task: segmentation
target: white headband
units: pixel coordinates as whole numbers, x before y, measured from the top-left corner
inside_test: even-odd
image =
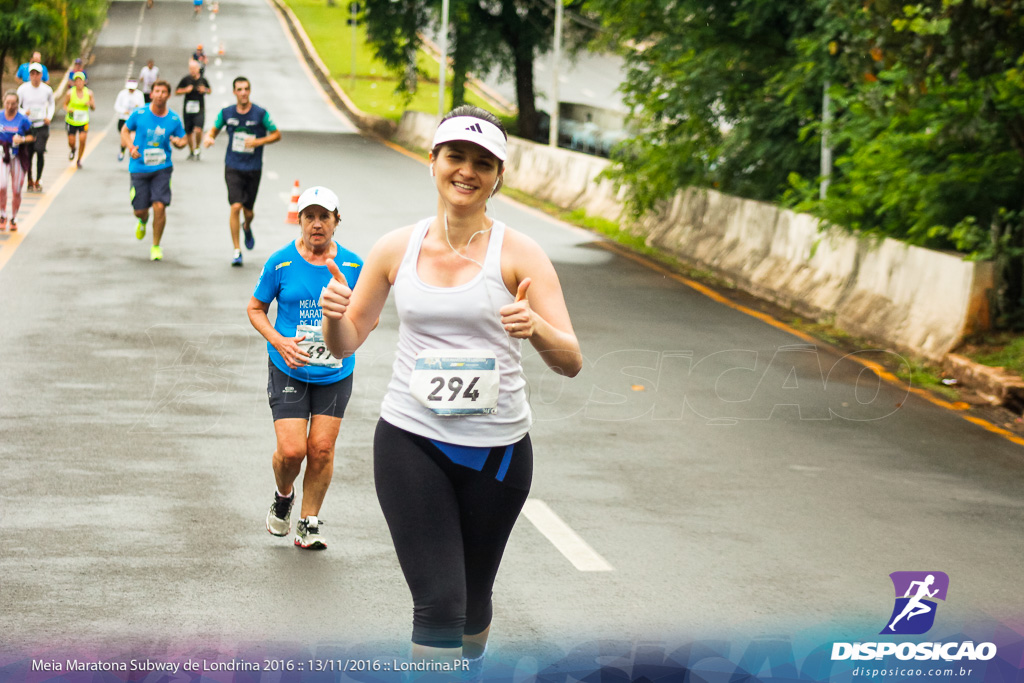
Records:
[[[505,137],[497,126],[485,120],[471,116],[458,116],[444,121],[438,127],[433,140],[432,149],[444,143],[455,141],[467,141],[478,145],[490,152],[504,163],[507,157],[507,141]]]

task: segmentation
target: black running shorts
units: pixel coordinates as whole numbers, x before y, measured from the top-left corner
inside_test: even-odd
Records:
[[[32,150],[37,153],[41,154],[45,152],[50,131],[47,125],[33,127],[32,134],[34,136],[34,140],[32,144]]]
[[[268,385],[268,397],[274,421],[290,418],[309,419],[311,415],[325,415],[339,418],[343,417],[352,392],[353,374],[337,382],[324,385],[308,383],[291,377],[280,370],[268,359],[269,370]]]
[[[227,187],[229,204],[240,204],[249,211],[253,210],[257,195],[261,178],[261,170],[249,171],[238,170],[225,166],[225,180]]]
[[[182,118],[184,128],[187,134],[191,134],[196,128],[201,130],[204,128],[205,116],[205,112],[201,111],[195,114],[184,114]]]

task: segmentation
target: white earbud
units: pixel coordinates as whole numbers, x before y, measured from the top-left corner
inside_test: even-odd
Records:
[[[432,162],[430,165],[429,173],[430,171],[430,176],[433,177],[435,176],[434,165]]]

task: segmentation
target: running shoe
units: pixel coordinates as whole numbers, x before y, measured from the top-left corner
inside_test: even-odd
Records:
[[[294,491],[289,497],[282,497],[275,491],[274,498],[266,519],[266,526],[269,533],[276,536],[285,536],[291,531],[290,522],[290,514],[295,498]]]
[[[251,228],[248,224],[243,225],[244,240],[244,244],[247,250],[252,250],[254,247],[254,237]]]
[[[35,192],[40,193],[44,192],[43,191],[40,183],[38,181],[34,183],[34,188]]]
[[[0,216],[0,231],[5,230],[6,226],[7,220],[5,216]]]
[[[125,156],[124,150],[120,150],[122,151],[119,151],[117,159],[119,162],[123,161],[123,160]]]
[[[69,150],[69,161],[73,161],[75,157],[76,152],[77,151],[73,148]]]
[[[243,263],[242,255],[240,250],[235,250],[231,261],[231,265],[241,267]]]
[[[10,232],[14,232],[18,230],[16,220],[12,217],[9,222],[8,225],[8,229]]]
[[[145,238],[146,232],[146,223],[139,219],[138,218],[135,233],[136,239],[141,240]]]
[[[294,545],[304,549],[318,550],[327,548],[326,542],[320,534],[319,526],[323,523],[315,516],[310,516],[300,519],[297,524]]]
[[[77,168],[80,169],[84,166],[83,165],[81,161],[78,161],[77,164]]]
[[[475,683],[483,680],[482,672],[486,651],[485,647],[485,653],[475,658],[469,658],[463,657],[461,662],[462,666],[459,680],[464,683]]]
[[[150,252],[150,257],[151,261],[161,261],[163,256],[162,248],[157,245],[152,245]]]

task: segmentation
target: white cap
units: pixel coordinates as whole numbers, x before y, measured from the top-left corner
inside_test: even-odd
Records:
[[[38,71],[42,74],[43,69],[42,65],[37,62],[32,62],[29,66],[29,72],[34,71]]]
[[[126,82],[126,88],[129,89],[133,89],[137,88],[137,81],[133,79],[128,79]]]
[[[439,125],[433,139],[432,149],[443,143],[454,141],[467,141],[478,145],[490,152],[504,163],[507,157],[507,140],[498,127],[488,121],[472,116],[457,116],[444,121]]]
[[[297,205],[297,210],[300,214],[307,207],[313,205],[320,206],[332,212],[338,210],[339,205],[337,195],[328,188],[320,186],[315,186],[307,189],[300,195]]]

